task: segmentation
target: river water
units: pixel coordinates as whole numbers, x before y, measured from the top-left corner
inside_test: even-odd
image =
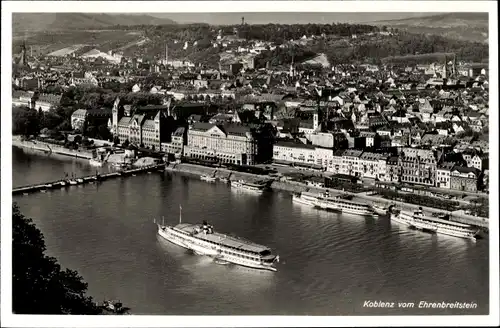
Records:
[[[407,229],[383,217],[377,219],[323,212],[292,203],[290,194],[286,192],[271,192],[260,195],[235,190],[221,183],[210,184],[194,178],[166,172],[109,180],[96,185],[74,186],[66,189],[13,197],[24,215],[32,218],[44,234],[49,255],[57,257],[62,266],[77,270],[89,285],[88,293],[97,300],[119,299],[136,314],[243,315],[334,315],[487,314],[489,294],[489,240],[480,240],[476,243],[452,237],[432,235]],[[272,248],[281,258],[277,272],[265,272],[229,265],[220,265],[207,258],[194,255],[159,238],[152,220],[163,216],[166,223],[175,224],[179,218],[179,205],[182,205],[182,221],[195,223],[207,219],[219,231],[237,235]],[[13,187],[63,178],[65,172],[79,176],[94,173],[96,169],[88,166],[87,161],[13,148]],[[478,308],[469,310],[418,309],[419,301],[436,302],[476,302]],[[395,302],[395,308],[372,308],[363,306],[365,301]],[[397,302],[415,302],[415,308],[399,308]]]

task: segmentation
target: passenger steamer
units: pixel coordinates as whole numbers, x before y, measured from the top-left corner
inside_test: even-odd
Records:
[[[414,228],[433,233],[438,233],[463,238],[471,239],[475,241],[480,229],[473,227],[473,226],[443,219],[424,215],[421,209],[413,212],[407,211],[401,211],[395,215],[395,213],[391,214],[391,220],[408,226]]]
[[[373,212],[370,206],[366,204],[357,202],[340,197],[333,197],[327,191],[324,193],[316,194],[308,192],[303,192],[298,194],[294,194],[292,199],[296,202],[314,207],[325,210],[340,211],[344,213],[359,215],[372,216]]]
[[[179,223],[175,226],[158,225],[158,234],[165,239],[177,245],[190,250],[199,255],[204,255],[212,257],[219,263],[223,263],[227,262],[247,267],[272,271],[276,271],[275,262],[279,262],[279,255],[273,255],[269,248],[240,238],[230,236],[214,231],[213,226],[204,221],[201,225],[197,224],[183,223],[180,216]]]
[[[383,216],[387,215],[388,211],[389,211],[389,207],[388,207],[383,204],[373,203],[372,206],[373,211],[377,214]]]
[[[215,182],[216,180],[216,178],[212,176],[204,175],[203,175],[199,178],[203,181],[210,182]]]
[[[98,160],[100,159],[94,158],[92,158],[89,160],[89,164],[92,166],[98,167],[102,167],[103,165],[103,161]]]
[[[238,180],[236,181],[230,181],[231,188],[232,187],[234,187],[238,189],[247,190],[258,193],[263,193],[266,188],[266,184],[264,183],[253,183],[247,182],[243,180]]]

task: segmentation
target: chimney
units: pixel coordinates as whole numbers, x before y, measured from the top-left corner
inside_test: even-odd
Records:
[[[168,45],[166,42],[165,49],[165,65],[169,64],[168,63]]]

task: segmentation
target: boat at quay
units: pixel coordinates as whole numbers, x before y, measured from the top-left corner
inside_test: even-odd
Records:
[[[272,271],[277,271],[274,263],[279,262],[279,255],[274,255],[269,248],[240,238],[226,235],[215,231],[213,227],[205,221],[201,224],[182,223],[182,208],[180,208],[179,224],[172,226],[167,226],[163,223],[158,225],[158,234],[163,238],[177,245],[190,250],[197,254],[212,257],[216,263],[221,264],[233,263],[234,264],[251,268]]]
[[[400,223],[412,228],[432,233],[436,233],[474,240],[475,241],[480,231],[481,230],[471,225],[445,220],[441,218],[424,215],[421,209],[413,212],[409,211],[401,211],[398,213],[392,213],[390,217],[393,221]]]
[[[383,216],[387,215],[388,211],[389,211],[389,207],[385,206],[384,204],[374,203],[373,202],[372,207],[373,211],[377,214]]]
[[[345,213],[366,216],[373,216],[374,213],[369,205],[362,203],[353,201],[344,197],[336,196],[331,196],[327,190],[326,192],[318,194],[307,192],[297,193],[292,196],[292,200],[295,202],[307,205],[324,210],[333,211],[339,211]]]
[[[203,175],[199,178],[203,181],[210,182],[215,182],[216,180],[216,178],[212,176]]]
[[[243,180],[239,180],[235,181],[230,181],[231,188],[232,187],[239,189],[252,191],[258,193],[263,193],[266,188],[267,185],[264,183],[253,183],[247,182]]]

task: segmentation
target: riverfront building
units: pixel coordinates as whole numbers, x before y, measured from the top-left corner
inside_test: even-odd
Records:
[[[218,125],[209,123],[199,122],[193,124],[190,128],[188,132],[187,144],[184,148],[184,156],[197,159],[210,160],[215,160],[226,163],[241,165],[254,165],[258,150],[256,136],[249,127],[241,125],[233,124]]]
[[[364,152],[360,157],[360,175],[361,177],[377,179],[381,180],[385,180],[387,169],[387,160],[389,156],[388,154],[384,154],[368,152]]]
[[[446,162],[443,163],[439,165],[438,166],[436,172],[436,187],[442,188],[445,189],[450,189],[451,181],[451,172],[454,166],[454,163]]]
[[[451,172],[450,177],[451,177],[450,182],[450,188],[454,190],[473,192],[476,192],[478,189],[478,184],[479,180],[480,172],[477,168],[471,167],[467,167],[455,166]]]
[[[398,163],[401,171],[401,181],[405,183],[418,184],[422,185],[435,186],[437,162],[434,152],[431,150],[404,147],[400,154]]]
[[[273,147],[273,160],[278,163],[288,164],[305,165],[315,165],[315,146],[296,142],[292,141],[278,141]]]
[[[161,142],[161,151],[165,153],[170,156],[172,156],[177,159],[181,158],[184,151],[184,146],[187,141],[187,131],[184,127],[180,127],[172,133],[171,140],[170,142]]]
[[[124,106],[120,106],[120,101],[118,97],[114,104],[112,112],[112,119],[110,123],[112,133],[119,138],[121,143],[128,139],[130,143],[156,150],[161,149],[161,141],[170,141],[170,134],[168,130],[167,121],[169,106],[151,106],[139,107],[130,112],[125,110]]]

